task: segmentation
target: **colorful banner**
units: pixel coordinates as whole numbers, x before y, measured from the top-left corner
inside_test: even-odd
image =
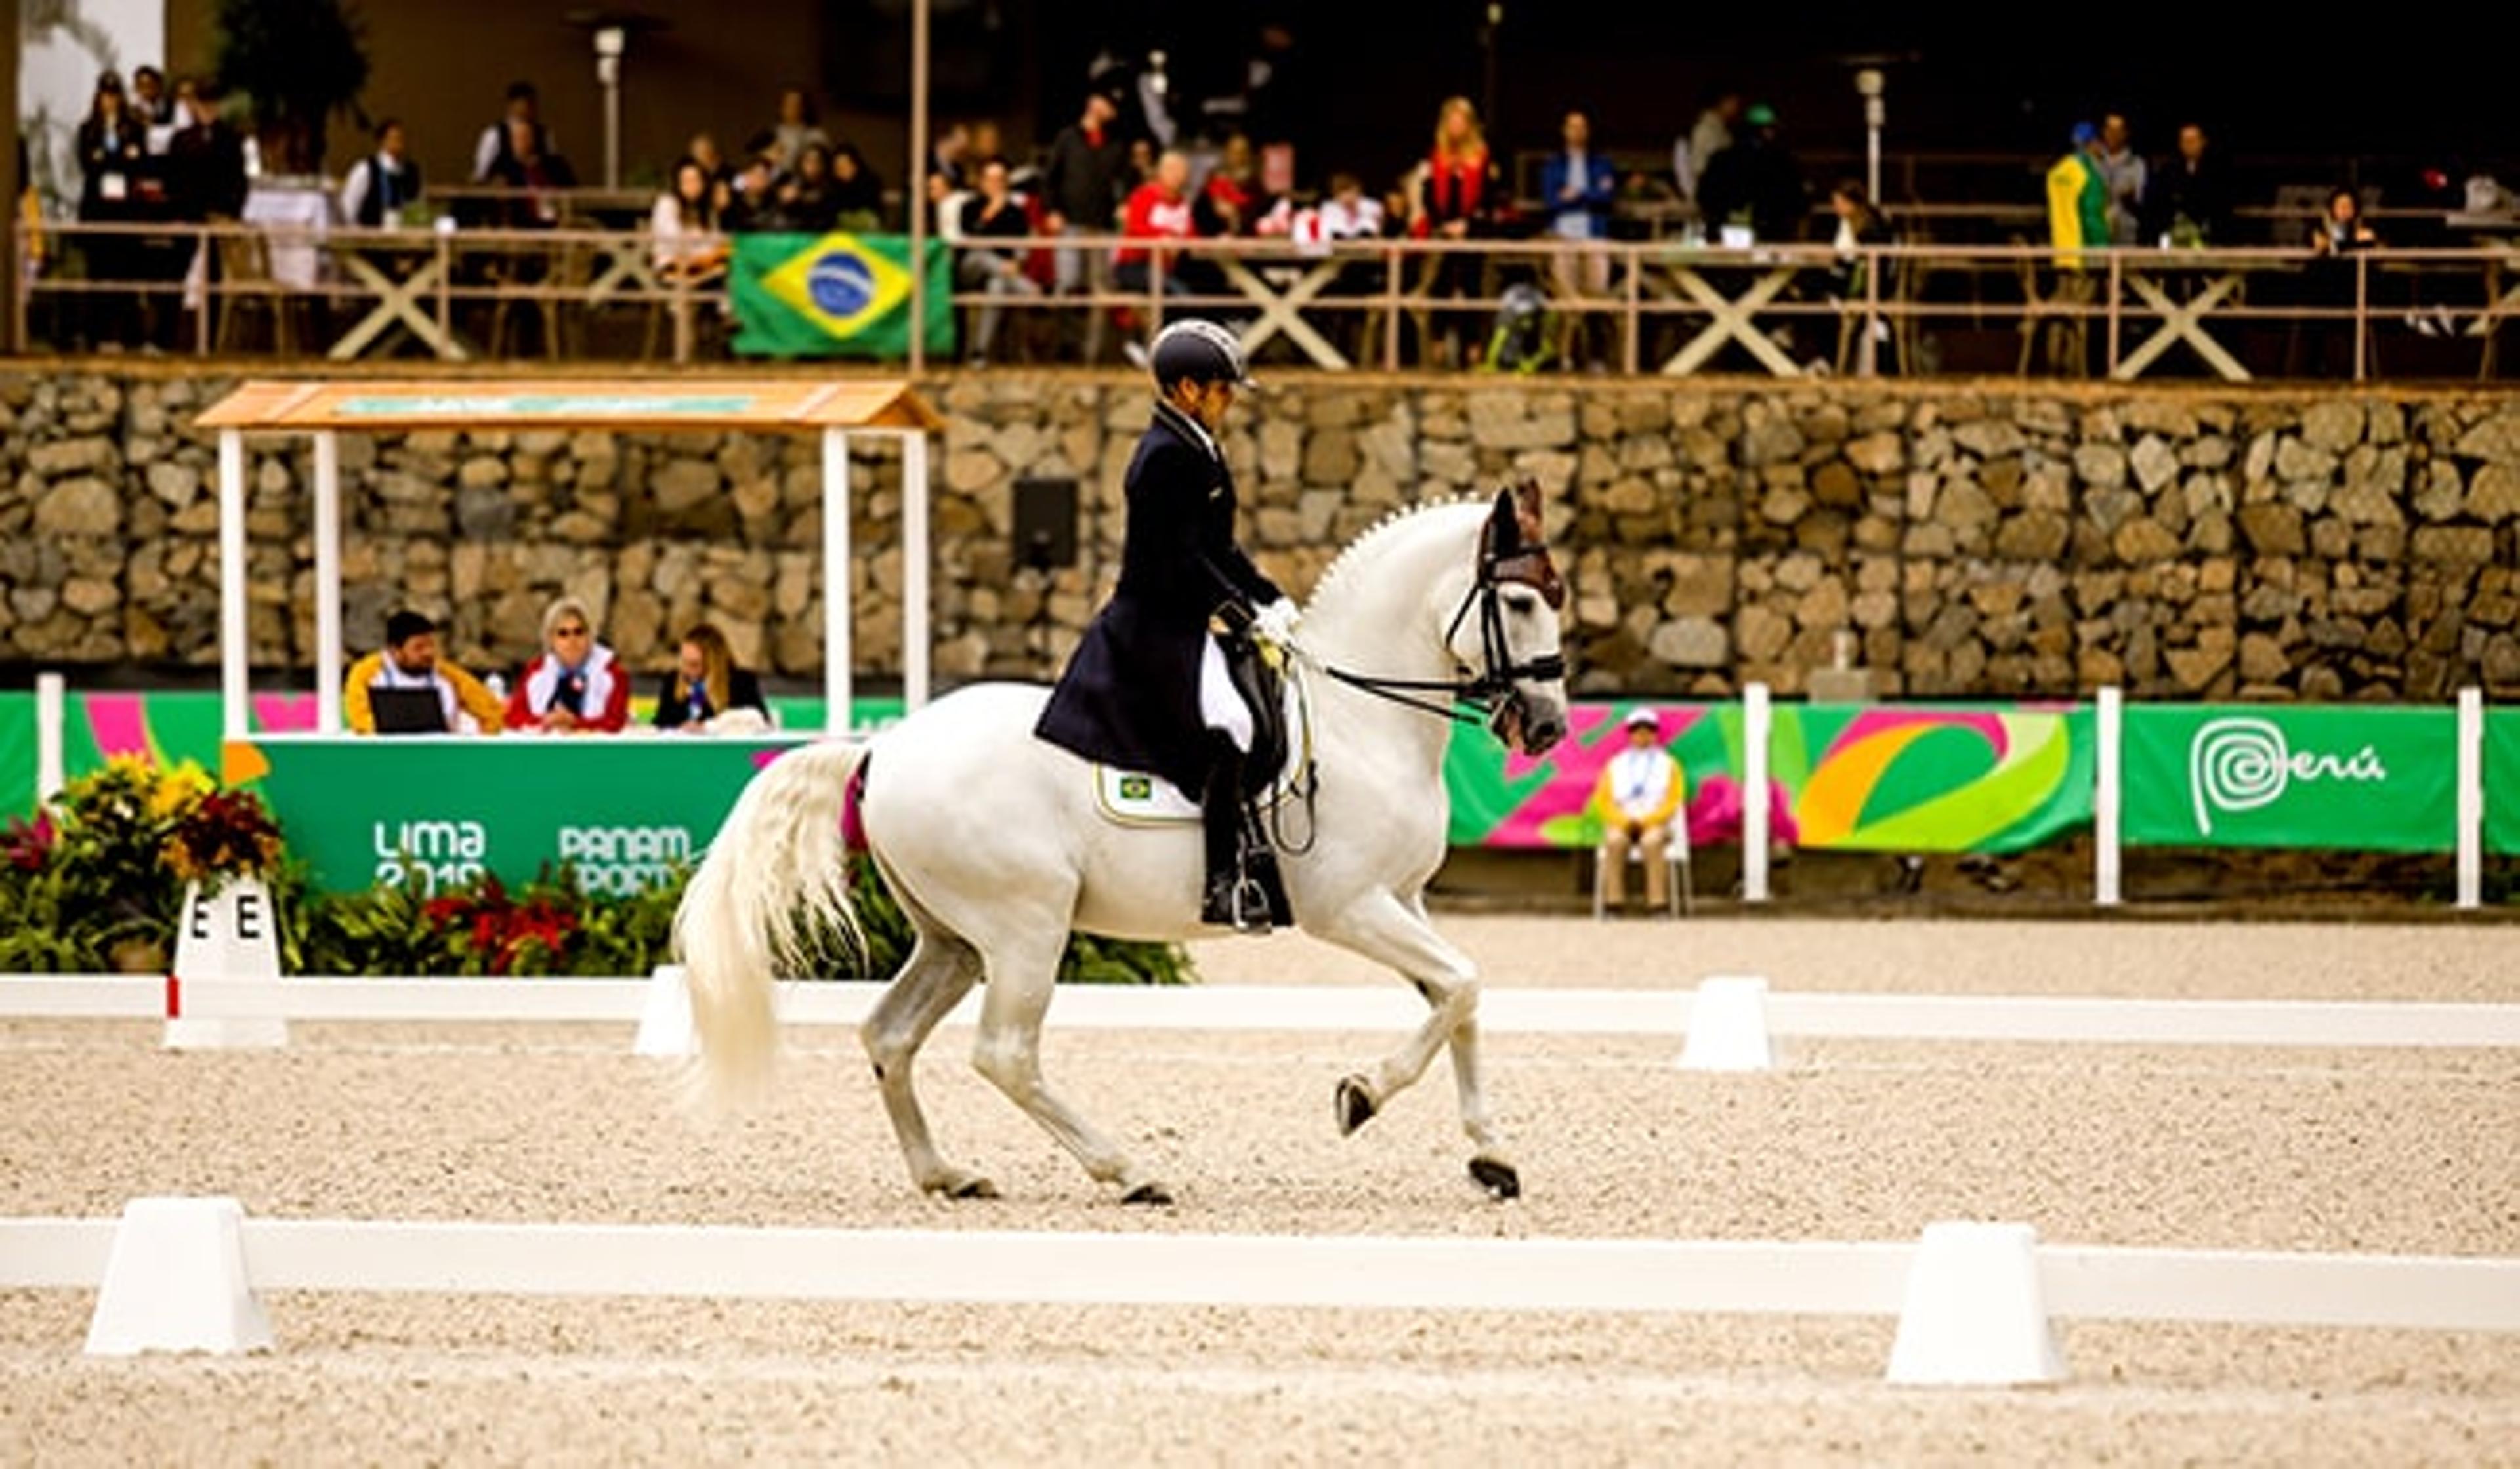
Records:
[[[2520,854],[2520,710],[2489,710],[2486,714],[2483,777],[2486,817],[2484,830],[2487,851],[2503,854]]]
[[[352,891],[416,873],[431,887],[463,883],[489,872],[516,883],[566,864],[586,892],[620,896],[663,881],[678,866],[697,860],[752,776],[802,736],[753,739],[697,737],[335,738],[281,736],[231,745],[226,752],[226,779],[258,787],[285,833],[291,854],[307,862],[320,890]]]
[[[833,233],[820,236],[793,234],[740,234],[735,237],[729,294],[739,326],[733,350],[747,356],[805,357],[845,356],[895,358],[908,354],[912,283],[909,240],[904,236]],[[954,342],[951,253],[939,241],[925,241],[925,347],[928,352],[950,357]]]
[[[2129,845],[2306,848],[2446,853],[2455,846],[2456,714],[2449,708],[2131,705],[2125,710],[2124,838]]]
[[[2008,852],[2028,849],[2089,825],[2092,818],[2092,748],[2089,711],[2059,706],[1902,708],[1849,705],[1775,705],[1770,749],[1770,825],[1777,840],[1821,850],[1918,852]],[[1576,705],[1569,738],[1537,763],[1508,753],[1482,731],[1458,730],[1446,756],[1454,844],[1512,847],[1584,847],[1598,841],[1598,824],[1587,807],[1603,769],[1625,743],[1626,705]],[[1690,838],[1700,843],[1737,840],[1741,825],[1742,709],[1731,704],[1656,706],[1664,741],[1686,774]]]

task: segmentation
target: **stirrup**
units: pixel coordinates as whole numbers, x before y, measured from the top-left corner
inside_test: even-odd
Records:
[[[1202,900],[1201,922],[1228,927],[1238,933],[1265,934],[1273,931],[1271,905],[1266,887],[1246,868],[1235,873],[1220,873],[1210,881]]]

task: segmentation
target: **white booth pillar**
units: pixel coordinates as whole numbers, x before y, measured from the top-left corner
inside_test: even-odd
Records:
[[[220,604],[223,737],[239,741],[248,736],[248,667],[250,655],[248,612],[246,519],[247,491],[245,442],[241,429],[221,429],[218,441],[220,526]]]

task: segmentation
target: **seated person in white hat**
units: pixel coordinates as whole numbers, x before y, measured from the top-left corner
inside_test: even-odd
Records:
[[[1668,870],[1663,859],[1671,822],[1686,798],[1686,778],[1677,760],[1661,742],[1658,716],[1650,709],[1637,708],[1622,721],[1627,744],[1604,768],[1592,804],[1603,826],[1601,853],[1606,907],[1624,906],[1625,871],[1631,849],[1641,850],[1644,871],[1645,902],[1648,910],[1660,910],[1668,900]]]

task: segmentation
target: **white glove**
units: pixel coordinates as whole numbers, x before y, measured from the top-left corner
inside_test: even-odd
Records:
[[[1301,616],[1293,601],[1282,597],[1258,609],[1254,618],[1254,629],[1262,637],[1275,645],[1290,645]]]

